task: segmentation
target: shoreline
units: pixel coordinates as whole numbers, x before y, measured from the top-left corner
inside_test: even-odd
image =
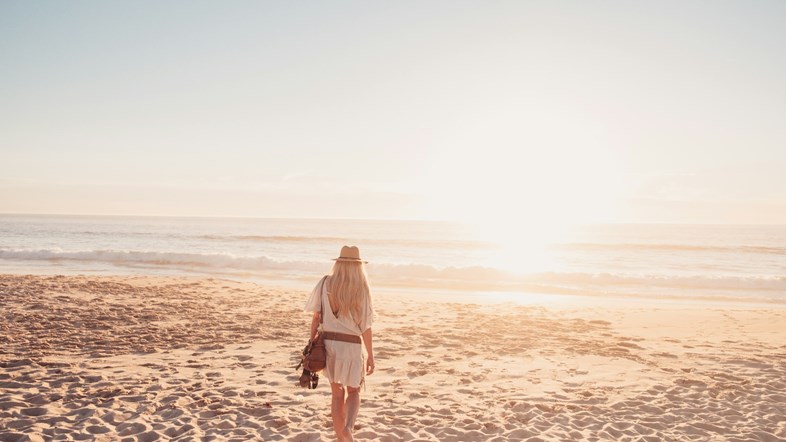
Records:
[[[786,329],[786,310],[778,306],[709,306],[705,304],[619,303],[612,299],[560,304],[468,303],[430,300],[376,289],[375,349],[378,371],[368,378],[355,435],[358,440],[562,440],[570,439],[629,440],[786,439]],[[309,317],[301,311],[310,287],[299,290],[217,278],[144,276],[66,276],[0,275],[0,298],[4,313],[0,322],[0,439],[5,440],[115,440],[127,437],[137,440],[249,439],[310,441],[333,440],[329,414],[330,390],[324,377],[315,391],[297,388],[296,355],[306,341]]]
[[[786,308],[786,299],[700,295],[653,295],[598,292],[592,293],[586,291],[575,293],[579,289],[572,289],[568,292],[507,290],[475,288],[444,288],[435,283],[430,285],[418,286],[396,285],[372,285],[372,293],[393,294],[409,298],[434,302],[457,302],[467,304],[482,304],[548,305],[554,307],[569,303],[587,306],[612,302],[636,305],[652,305],[658,307],[669,305],[689,306],[696,304],[703,306],[709,305],[727,308]],[[210,280],[257,284],[278,290],[310,292],[312,280],[303,278],[268,278],[252,275],[238,275],[219,273],[183,273],[164,271],[146,273],[136,271],[118,272],[108,272],[101,270],[94,273],[87,273],[79,271],[54,271],[49,265],[37,270],[24,266],[16,268],[12,267],[13,272],[3,271],[0,276],[13,276],[26,275],[44,277],[63,276],[67,277],[124,278],[144,277],[163,278],[182,278],[196,280]],[[428,299],[423,298],[423,294],[428,294]]]

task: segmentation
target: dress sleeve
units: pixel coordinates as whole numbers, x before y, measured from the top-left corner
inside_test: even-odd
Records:
[[[361,320],[358,324],[361,332],[364,332],[371,327],[374,321],[374,317],[375,313],[373,306],[373,302],[370,295],[366,299],[364,303],[365,305],[363,310],[364,312],[363,318]]]
[[[305,305],[304,312],[321,312],[321,289],[323,285],[324,276],[317,284],[312,291]]]

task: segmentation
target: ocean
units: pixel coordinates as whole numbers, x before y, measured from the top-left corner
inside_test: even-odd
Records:
[[[367,269],[372,286],[430,292],[460,291],[480,296],[495,293],[524,298],[535,295],[581,295],[786,303],[786,226],[680,225],[607,224],[579,226],[544,235],[531,231],[519,236],[511,232],[496,238],[477,227],[456,223],[421,221],[135,217],[34,215],[0,215],[0,268],[3,273],[198,275],[249,279],[308,287],[327,272],[342,245],[357,245],[368,264]]]

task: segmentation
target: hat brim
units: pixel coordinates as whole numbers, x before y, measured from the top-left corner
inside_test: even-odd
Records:
[[[355,262],[367,264],[368,262],[360,259],[352,258],[343,258],[342,257],[333,259],[334,261],[351,262]]]

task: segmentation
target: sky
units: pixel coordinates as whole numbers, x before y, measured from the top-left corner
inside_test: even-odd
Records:
[[[718,223],[786,224],[786,1],[500,1],[290,2],[234,1],[36,2],[5,0],[0,7],[0,213],[289,217],[389,219],[441,219],[479,222],[511,229],[574,222]]]

